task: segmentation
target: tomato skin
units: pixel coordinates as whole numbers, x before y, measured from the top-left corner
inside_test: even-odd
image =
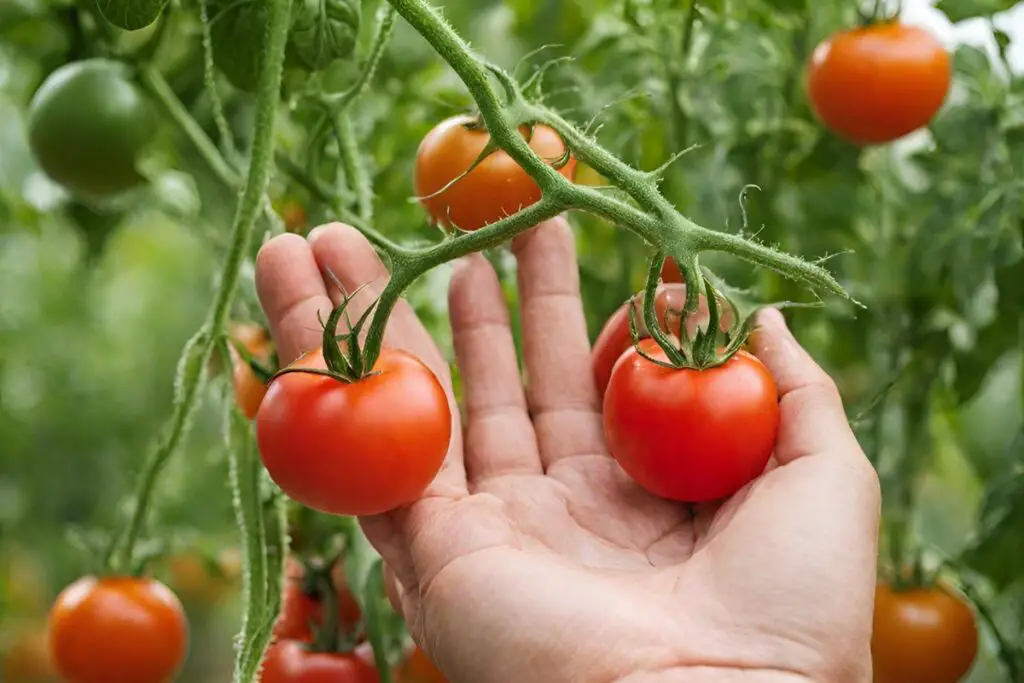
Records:
[[[281,640],[268,649],[259,683],[379,683],[379,675],[375,667],[363,656],[358,653],[321,653],[309,651],[307,644],[297,640]]]
[[[417,500],[442,466],[451,437],[452,416],[444,390],[429,368],[415,357],[401,350],[383,349],[371,374],[356,382],[346,383],[324,376],[298,372],[281,375],[272,381],[257,415],[257,439],[262,461],[274,481],[293,499],[313,509],[336,515],[376,515]],[[292,367],[325,368],[322,352],[320,348],[298,359]]]
[[[626,302],[609,317],[594,343],[592,351],[592,368],[596,385],[600,396],[604,395],[615,364],[625,351],[632,346],[632,336],[629,328],[630,320],[630,302]],[[674,284],[660,287],[655,302],[656,314],[663,330],[668,331],[668,321],[665,316],[669,310],[682,310],[685,304],[685,287]],[[641,338],[649,337],[643,321],[642,297],[638,297],[633,303],[637,317],[638,332]],[[672,321],[674,326],[672,332],[679,335],[679,316],[674,316]]]
[[[204,605],[213,605],[219,603],[238,588],[242,569],[242,560],[240,552],[237,548],[228,548],[218,554],[216,561],[220,571],[220,576],[209,566],[204,558],[195,553],[180,553],[168,557],[169,582],[176,594],[186,602]]]
[[[473,117],[462,115],[443,120],[425,136],[417,150],[414,181],[416,193],[432,220],[444,226],[452,226],[464,231],[474,231],[497,221],[537,202],[541,197],[541,190],[532,178],[503,150],[495,151],[470,172],[441,193],[435,194],[470,168],[491,138],[484,129],[470,129],[465,126],[474,121]],[[565,144],[553,129],[544,125],[536,125],[529,141],[530,148],[551,165],[562,159],[566,149]],[[575,160],[571,156],[568,162],[557,171],[570,180],[574,174]],[[526,138],[528,129],[521,127],[519,132]]]
[[[64,65],[49,75],[32,98],[27,113],[29,141],[34,156],[45,173],[74,194],[99,197],[119,193],[141,182],[143,178],[136,169],[136,158],[155,134],[155,118],[149,103],[130,79],[127,68],[121,63],[105,59],[90,59]]]
[[[762,473],[774,447],[779,425],[778,390],[769,370],[755,357],[741,350],[722,366],[702,370],[665,368],[648,361],[632,347],[616,363],[604,400],[604,427],[608,449],[627,473],[649,492],[664,498],[693,503],[717,500],[731,495]],[[654,340],[642,340],[640,348],[653,358],[664,361],[665,353]]]
[[[232,382],[236,400],[242,413],[250,420],[255,419],[268,388],[234,347],[234,343],[241,344],[252,356],[261,361],[268,361],[273,351],[272,343],[265,329],[253,323],[239,323],[233,325],[229,335],[232,342],[229,347],[232,364]]]
[[[286,565],[286,575],[280,614],[274,626],[273,633],[279,639],[312,642],[314,635],[313,627],[322,625],[326,613],[322,598],[307,594],[304,590],[303,581],[305,570],[302,564],[290,557]],[[345,581],[342,565],[338,564],[333,571],[339,618],[339,629],[342,634],[351,634],[361,622],[361,609],[352,592]]]
[[[417,646],[412,650],[396,672],[396,683],[448,683],[448,681],[425,652]]]
[[[974,614],[968,605],[944,588],[937,586],[897,591],[887,584],[879,583],[876,588],[872,643],[874,678],[875,683],[954,683],[961,680],[972,667],[978,648],[978,633]]]
[[[924,29],[895,23],[886,23],[836,33],[818,45],[812,54],[807,71],[808,96],[815,114],[836,134],[855,144],[865,145],[890,142],[927,125],[943,104],[950,86],[952,70],[949,54],[939,40]]]
[[[100,578],[85,576],[61,591],[50,613],[49,626],[50,646],[58,672],[70,683],[164,683],[172,679],[185,658],[188,638],[187,621],[180,601],[165,585],[153,579],[125,577]]]

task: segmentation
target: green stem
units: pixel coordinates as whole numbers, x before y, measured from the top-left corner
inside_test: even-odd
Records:
[[[364,589],[367,636],[371,644],[375,662],[380,676],[381,683],[392,683],[393,679],[390,666],[386,656],[386,645],[382,611],[381,606],[381,597],[384,593],[383,576],[383,563],[378,557],[374,562],[366,581]]]
[[[375,247],[393,257],[409,256],[413,253],[404,247],[392,241],[374,229],[365,221],[345,207],[337,196],[292,160],[284,153],[279,152],[276,157],[277,164],[283,172],[289,176],[292,180],[304,188],[312,197],[328,206],[337,218],[360,231]]]
[[[231,308],[245,256],[248,252],[254,225],[262,207],[273,158],[275,122],[279,98],[282,67],[290,22],[291,0],[268,0],[268,37],[264,62],[258,89],[259,105],[255,120],[253,142],[247,180],[233,223],[231,246],[219,277],[219,285],[209,311],[207,321],[183,354],[174,410],[169,426],[148,459],[139,486],[135,507],[121,546],[120,566],[130,566],[134,548],[145,522],[150,502],[160,473],[188,435],[204,382],[204,369],[218,339],[223,333]],[[144,81],[159,93],[167,83],[148,67],[143,70]],[[183,128],[196,123],[190,118],[178,122]]]
[[[342,110],[334,118],[335,133],[345,177],[356,198],[356,208],[359,218],[365,223],[370,223],[373,218],[373,190],[370,178],[366,168],[365,162],[359,150],[352,127],[351,121],[346,111]]]
[[[363,93],[367,87],[384,53],[386,47],[393,33],[394,24],[396,15],[395,9],[389,5],[385,5],[379,12],[377,28],[371,48],[358,78],[348,89],[335,95],[325,96],[324,101],[334,107],[344,109]]]
[[[200,0],[199,5],[202,30],[202,40],[204,55],[204,82],[206,90],[211,99],[213,117],[221,139],[221,144],[227,155],[233,161],[237,160],[238,154],[232,133],[224,115],[222,102],[216,88],[216,70],[213,58],[212,38],[208,12],[208,0]]]
[[[234,187],[238,185],[240,181],[238,174],[220,153],[216,145],[194,119],[174,93],[160,72],[152,66],[144,66],[140,72],[141,83],[154,99],[161,103],[172,119],[189,139],[211,169],[225,184]]]
[[[366,369],[372,369],[380,353],[386,325],[392,311],[405,289],[424,273],[437,266],[465,255],[499,245],[542,222],[558,215],[564,207],[543,197],[541,201],[509,217],[475,232],[462,234],[427,249],[407,253],[394,258],[395,262],[391,278],[379,297],[364,345],[364,361]]]
[[[1005,669],[1011,683],[1024,683],[1024,670],[1022,670],[1021,649],[1013,645],[999,627],[992,610],[973,585],[966,581],[961,580],[961,585],[967,597],[971,600],[979,615],[992,634],[996,641],[998,658]]]

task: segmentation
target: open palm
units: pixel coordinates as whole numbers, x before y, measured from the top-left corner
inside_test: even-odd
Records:
[[[775,376],[781,392],[782,423],[771,470],[723,504],[693,510],[649,495],[625,476],[604,445],[599,402],[593,380],[572,235],[564,221],[554,219],[515,241],[527,382],[524,390],[505,303],[494,271],[482,256],[470,256],[456,267],[449,298],[454,344],[465,391],[464,421],[453,409],[454,438],[444,467],[420,502],[362,522],[395,577],[400,606],[415,637],[454,683],[666,681],[817,681],[835,683],[870,681],[869,647],[879,504],[877,480],[850,431],[835,386],[794,341],[777,311],[763,314],[754,349]],[[319,319],[341,299],[320,274],[329,269],[350,292],[366,284],[353,303],[364,309],[384,287],[388,273],[364,238],[351,228],[335,225],[318,228],[307,240],[288,234],[266,244],[257,262],[257,285],[283,363],[320,343]],[[391,318],[384,343],[413,352],[432,368],[452,395],[449,367],[409,306],[402,303]]]

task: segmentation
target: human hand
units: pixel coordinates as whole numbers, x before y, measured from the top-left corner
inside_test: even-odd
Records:
[[[480,254],[463,259],[452,278],[449,300],[456,356],[464,386],[465,426],[453,404],[454,435],[445,465],[421,499],[410,506],[360,521],[394,575],[400,607],[414,637],[454,683],[707,681],[865,683],[871,678],[869,645],[875,578],[879,500],[878,481],[849,428],[835,385],[794,340],[777,310],[764,312],[751,346],[775,376],[781,395],[781,425],[772,465],[764,475],[722,504],[700,506],[692,516],[684,506],[650,496],[624,474],[605,449],[571,230],[559,218],[515,239],[527,385],[523,388],[506,305],[494,271]],[[257,286],[283,364],[321,343],[317,320],[341,300],[320,275],[329,268],[349,292],[368,284],[352,301],[359,314],[386,284],[387,271],[364,238],[351,228],[334,225],[318,229],[307,239],[285,234],[264,245],[257,262]],[[433,370],[452,396],[449,366],[406,303],[395,308],[384,344],[413,352]]]

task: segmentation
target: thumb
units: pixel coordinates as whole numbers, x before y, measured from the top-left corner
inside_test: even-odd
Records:
[[[776,309],[765,309],[758,314],[757,325],[750,341],[755,354],[767,367],[775,379],[780,395],[780,428],[774,455],[781,466],[799,458],[811,455],[847,456],[852,453],[864,457],[849,425],[838,390],[834,382],[800,345],[790,332],[780,311]]]

